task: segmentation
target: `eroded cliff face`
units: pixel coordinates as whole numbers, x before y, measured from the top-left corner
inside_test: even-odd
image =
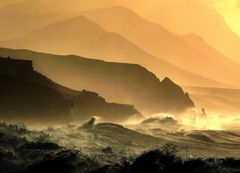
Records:
[[[1,58],[0,61],[0,82],[1,80],[0,90],[1,96],[0,101],[0,105],[1,109],[0,114],[1,119],[11,121],[27,121],[27,122],[35,120],[36,121],[55,121],[57,122],[68,121],[70,120],[68,115],[73,104],[70,100],[65,99],[54,87],[53,83],[45,77],[39,74],[33,70],[32,61],[16,60],[8,58],[7,59]]]
[[[140,112],[147,113],[157,113],[162,112],[175,113],[183,111],[188,108],[194,107],[194,104],[187,94],[176,84],[167,78],[164,80],[160,81],[155,74],[152,73],[142,66],[134,64],[121,63],[107,62],[99,60],[89,59],[76,56],[62,56],[40,53],[24,50],[0,49],[0,55],[5,57],[10,56],[19,59],[23,59],[32,60],[37,71],[38,71],[60,84],[76,90],[81,90],[85,89],[96,92],[103,96],[109,101],[119,103],[134,105]]]
[[[54,123],[68,123],[74,120],[84,120],[89,118],[92,116],[98,116],[105,120],[114,121],[123,121],[132,116],[142,116],[133,106],[114,103],[109,103],[102,97],[96,93],[84,90],[82,91],[77,91],[71,90],[55,83],[46,77],[35,71],[33,69],[32,61],[26,60],[19,60],[13,59],[9,58],[0,58],[0,79],[1,83],[0,88],[0,92],[1,96],[0,101],[0,116],[1,120],[16,121],[43,123],[43,122]]]

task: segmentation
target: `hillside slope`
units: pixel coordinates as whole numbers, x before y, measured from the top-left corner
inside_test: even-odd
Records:
[[[108,32],[98,25],[85,17],[81,16],[77,17],[51,24],[24,36],[18,39],[4,41],[0,42],[1,46],[12,48],[21,48],[52,53],[63,54],[75,54],[83,56],[106,60],[139,64],[145,67],[160,77],[169,77],[176,82],[182,85],[207,86],[227,86],[222,83],[197,75],[173,65],[162,59],[153,56],[138,47],[119,34]],[[185,62],[182,59],[181,62]]]
[[[223,17],[216,10],[213,6],[208,5],[204,1],[198,0],[192,0],[187,2],[184,0],[170,0],[166,1],[162,0],[157,1],[153,0],[146,1],[141,3],[137,0],[130,1],[122,1],[124,6],[132,9],[143,16],[149,20],[160,24],[164,26],[171,31],[178,34],[183,35],[191,33],[195,33],[201,36],[207,43],[227,57],[235,61],[240,62],[240,55],[239,51],[240,43],[240,37],[234,32],[231,29],[227,24]],[[150,9],[152,10],[146,10],[146,6]]]
[[[100,97],[97,93],[90,92],[85,90],[81,92],[71,90],[55,83],[39,73],[33,70],[32,62],[24,60],[17,60],[6,58],[0,58],[0,78],[1,82],[0,91],[1,98],[0,99],[0,119],[7,121],[20,121],[28,123],[31,122],[38,124],[45,122],[56,124],[61,123],[68,123],[74,120],[84,120],[89,118],[92,116],[99,116],[101,119],[111,121],[117,122],[126,120],[132,116],[137,116],[141,117],[142,115],[134,109],[134,107],[130,105],[125,105],[113,103],[107,103],[104,98]]]
[[[118,7],[109,8],[94,10],[83,12],[81,14],[103,27],[106,31],[120,34],[142,49],[166,61],[190,72],[219,81],[223,81],[232,85],[239,85],[240,73],[240,65],[237,63],[229,59],[210,46],[199,36],[195,34],[184,36],[177,35],[171,32],[159,24],[152,23],[141,17],[128,8]],[[96,44],[100,44],[99,40]]]
[[[155,112],[177,112],[185,110],[187,108],[193,107],[193,103],[188,96],[180,87],[167,78],[161,81],[152,73],[139,65],[119,63],[107,62],[79,57],[77,56],[62,56],[40,53],[24,50],[0,49],[0,56],[6,57],[9,56],[18,59],[26,59],[34,61],[34,68],[51,79],[64,86],[77,90],[87,89],[96,92],[105,97],[108,101],[120,103],[128,103],[136,106],[136,108],[142,112],[154,113]]]

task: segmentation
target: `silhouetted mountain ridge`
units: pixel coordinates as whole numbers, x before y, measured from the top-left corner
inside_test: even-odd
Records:
[[[162,29],[158,29],[159,27],[152,32],[152,28],[155,28],[156,26],[147,22],[138,24],[138,22],[132,22],[127,18],[128,24],[122,23],[123,21],[116,23],[119,28],[123,28],[123,33],[121,30],[117,33],[118,31],[107,29],[100,26],[96,23],[82,16],[72,18],[52,23],[33,31],[30,33],[13,40],[1,41],[0,45],[10,48],[27,49],[44,52],[60,54],[73,54],[97,59],[101,59],[109,61],[120,62],[139,64],[147,68],[153,72],[158,76],[165,77],[167,76],[182,85],[217,86],[225,85],[220,83],[193,73],[178,67],[167,62],[167,60],[172,58],[162,54],[162,53],[166,51],[174,54],[175,50],[171,48],[165,49],[165,47],[175,44],[174,39],[176,36]],[[137,46],[129,41],[133,41],[138,40],[133,43],[140,43],[146,46],[151,45],[155,47],[162,55],[161,58],[155,57]],[[135,32],[136,27],[137,28],[141,29],[140,33]],[[107,16],[111,16],[111,10],[109,14],[106,8]],[[133,20],[142,19],[134,16]],[[189,48],[183,52],[184,54],[188,52]],[[134,30],[130,32],[128,26]],[[179,44],[175,45],[179,50]],[[184,40],[183,44],[187,44]],[[127,34],[124,34],[127,29]],[[166,57],[166,60],[161,59]],[[157,36],[153,35],[154,32]]]
[[[0,58],[0,76],[1,82],[0,91],[1,95],[0,104],[1,112],[0,117],[5,120],[30,122],[32,121],[39,122],[67,123],[74,120],[83,120],[95,115],[110,121],[123,121],[134,115],[141,116],[141,115],[133,106],[113,103],[107,103],[105,99],[101,97],[96,93],[84,90],[80,92],[71,90],[55,83],[39,73],[33,70],[32,61],[26,60],[19,60],[7,58]]]
[[[43,121],[51,121],[55,120],[58,124],[60,119],[62,121],[68,122],[70,117],[64,116],[70,114],[70,109],[72,105],[72,102],[63,98],[57,91],[47,87],[34,83],[24,80],[19,79],[5,74],[0,74],[1,86],[0,85],[1,95],[0,103],[1,105],[1,119],[7,121],[24,121],[30,122],[33,120],[42,122]]]
[[[0,49],[0,55],[5,57],[10,56],[19,59],[27,59],[33,61],[35,69],[46,75],[51,79],[64,86],[77,90],[87,89],[91,91],[94,91],[105,97],[108,101],[120,103],[128,103],[136,106],[136,108],[142,112],[150,113],[163,112],[178,112],[194,106],[194,104],[188,96],[179,86],[167,79],[161,81],[153,74],[140,65],[134,64],[107,62],[99,60],[89,59],[71,55],[72,56],[61,56],[34,52],[32,51],[22,50]]]
[[[196,34],[191,36],[192,41],[188,41],[186,36],[180,36],[168,30],[163,26],[159,24],[150,22],[134,12],[130,9],[122,7],[113,7],[87,11],[80,13],[106,30],[106,31],[118,33],[143,50],[170,63],[180,68],[198,75],[233,85],[238,86],[237,82],[239,78],[239,69],[240,65],[236,63],[216,50],[206,43],[204,39]],[[199,85],[196,81],[195,86]],[[188,80],[193,82],[193,79]],[[204,65],[204,71],[202,68]]]

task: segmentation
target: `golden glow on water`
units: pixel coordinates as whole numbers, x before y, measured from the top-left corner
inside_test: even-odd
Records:
[[[224,130],[240,130],[240,118],[238,118],[238,115],[232,115],[228,114],[228,115],[222,113],[212,112],[208,112],[206,116],[201,114],[203,113],[202,112],[196,109],[192,109],[182,114],[177,116],[172,114],[166,114],[162,113],[151,115],[150,115],[145,119],[154,118],[160,118],[171,117],[177,120],[178,122],[179,127],[176,128],[176,126],[175,126],[175,130]],[[153,126],[150,128],[163,128],[161,124],[154,124],[156,125],[150,124]],[[137,121],[132,121],[127,123],[128,124],[137,124],[141,122]],[[169,126],[167,130],[174,130]]]
[[[181,123],[183,125],[187,127],[199,130],[223,130],[236,129],[240,129],[240,125],[238,128],[237,125],[239,122],[236,115],[224,115],[220,113],[208,113],[206,117],[203,116],[199,113],[198,113],[191,111],[192,112],[188,112],[183,115],[178,119]]]

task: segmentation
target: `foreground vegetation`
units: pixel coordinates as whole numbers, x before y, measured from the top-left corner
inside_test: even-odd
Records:
[[[26,137],[26,134],[32,133],[25,126],[20,124],[16,125],[8,125],[3,122],[0,126],[0,173],[43,173],[47,172],[70,173],[86,173],[90,172],[97,173],[147,173],[173,173],[177,172],[192,173],[240,173],[240,159],[232,158],[208,158],[204,159],[199,158],[183,159],[177,155],[178,151],[176,146],[171,144],[167,144],[156,150],[148,151],[137,156],[122,157],[120,162],[114,163],[114,158],[112,164],[102,164],[101,157],[95,157],[93,152],[88,155],[84,154],[79,150],[62,147],[55,143],[49,141],[43,137],[31,138]],[[102,157],[121,157],[113,151],[111,147],[108,147],[102,150]]]

